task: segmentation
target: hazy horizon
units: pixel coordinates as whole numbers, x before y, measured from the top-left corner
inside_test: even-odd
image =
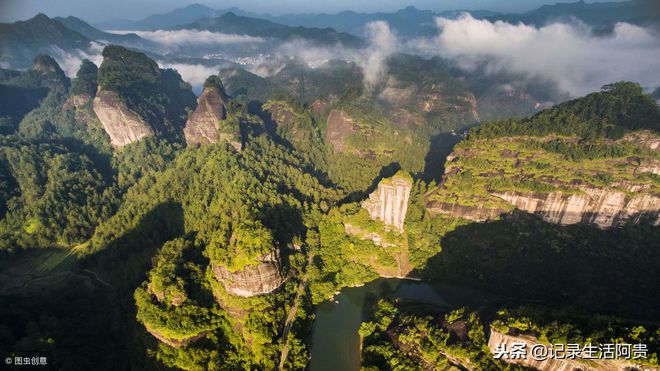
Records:
[[[438,0],[440,1],[426,0],[415,1],[405,0],[384,0],[379,2],[371,1],[359,3],[347,0],[340,0],[332,2],[312,2],[300,0],[285,0],[266,4],[257,0],[229,1],[198,1],[164,0],[160,1],[146,0],[118,0],[111,3],[85,0],[69,0],[46,2],[39,0],[0,0],[0,22],[11,22],[30,18],[40,12],[52,17],[72,15],[94,23],[119,19],[136,20],[142,19],[151,15],[164,13],[193,4],[200,4],[220,10],[234,7],[246,11],[262,14],[278,15],[300,13],[335,13],[348,10],[360,12],[392,12],[412,5],[419,9],[436,11],[457,10],[486,10],[516,13],[532,10],[545,4],[568,3],[577,2],[573,0]],[[619,2],[627,0],[610,0],[607,2]],[[587,1],[591,3],[599,1]]]

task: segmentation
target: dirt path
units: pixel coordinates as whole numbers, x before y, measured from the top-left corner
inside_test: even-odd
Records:
[[[284,365],[288,356],[289,347],[288,340],[288,335],[295,320],[298,307],[299,307],[301,297],[304,293],[308,282],[307,269],[305,269],[305,273],[303,278],[301,282],[299,283],[293,305],[289,311],[286,319],[282,337],[284,340],[284,344],[281,351],[280,360],[278,368],[280,370],[284,370]],[[306,268],[311,264],[314,256],[311,252],[308,256]]]
[[[108,287],[113,288],[114,288],[112,285],[102,279],[94,272],[88,269],[83,269],[83,272],[89,273],[96,281]]]

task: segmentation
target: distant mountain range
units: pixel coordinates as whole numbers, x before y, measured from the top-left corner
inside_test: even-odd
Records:
[[[120,44],[129,43],[133,43],[137,44],[146,42],[135,33],[123,34],[118,34],[105,32],[93,27],[81,19],[71,16],[65,18],[59,17],[52,18],[54,20],[60,22],[66,27],[92,40],[103,40],[112,43]]]
[[[57,21],[51,19],[43,14],[39,14],[29,20],[6,24],[0,24],[0,63],[13,68],[28,68],[32,66],[34,57],[41,53],[51,54],[55,48],[66,51],[77,49],[84,50],[89,49],[92,40],[69,28]]]
[[[321,44],[334,44],[339,43],[346,46],[357,47],[361,46],[364,42],[359,38],[350,34],[342,32],[338,32],[331,28],[324,28],[306,27],[300,26],[296,27],[288,26],[257,18],[238,15],[232,12],[228,12],[218,17],[212,18],[204,18],[191,23],[178,26],[172,29],[188,29],[205,30],[228,34],[236,34],[285,40],[297,38],[303,39]]]
[[[586,3],[582,1],[543,6],[537,9],[521,14],[503,14],[486,10],[457,10],[438,12],[423,10],[410,6],[395,12],[358,13],[353,11],[345,11],[334,14],[289,14],[277,16],[246,12],[235,8],[219,10],[196,4],[173,10],[167,13],[155,15],[137,21],[117,20],[101,23],[96,26],[102,29],[127,30],[149,30],[181,28],[185,25],[191,26],[206,18],[214,18],[230,12],[237,16],[262,19],[286,26],[316,28],[331,28],[339,32],[345,32],[360,37],[364,36],[364,26],[370,22],[380,20],[386,21],[399,36],[404,37],[428,36],[436,33],[435,17],[455,18],[466,12],[479,19],[500,20],[515,23],[521,22],[538,26],[559,20],[577,19],[594,28],[606,29],[617,22],[628,22],[641,25],[660,25],[659,7],[656,0],[630,0],[621,2],[606,2]]]
[[[117,44],[133,48],[148,50],[153,48],[154,44],[134,34],[128,34],[122,35],[104,32],[95,28],[83,21],[75,17],[57,18],[51,18],[41,13],[30,19],[11,23],[0,24],[0,63],[6,67],[17,69],[23,69],[31,67],[35,56],[42,54],[57,55],[61,53],[74,53],[78,51],[89,52],[93,42],[95,41],[101,44]]]
[[[150,31],[160,29],[167,29],[181,25],[194,22],[201,19],[218,16],[230,11],[241,11],[237,9],[221,10],[216,10],[200,4],[193,4],[182,8],[178,8],[166,13],[152,15],[141,20],[111,20],[96,24],[98,28],[106,30],[123,30]]]
[[[574,3],[560,3],[552,5],[544,5],[537,9],[521,14],[513,14],[499,15],[485,18],[492,20],[500,20],[512,23],[522,23],[540,26],[556,21],[563,21],[571,19],[577,19],[588,25],[602,28],[612,25],[617,22],[626,22],[641,25],[648,25],[660,23],[660,7],[657,0],[635,0],[619,2],[607,2],[587,3],[582,0]]]
[[[168,45],[162,45],[141,37],[134,33],[122,34],[109,33],[98,29],[75,17],[50,18],[42,13],[30,19],[12,23],[0,24],[0,68],[25,69],[32,66],[34,58],[41,53],[59,57],[64,53],[77,54],[81,52],[92,54],[92,42],[103,44],[116,44],[146,52],[150,56],[162,59],[163,54],[168,54],[170,59],[176,60],[181,54],[189,58],[198,58],[204,55],[208,50],[194,46],[179,50],[179,54],[169,55]],[[350,47],[359,47],[363,45],[363,40],[351,34],[338,32],[329,28],[292,27],[257,18],[237,15],[231,11],[214,18],[202,18],[191,23],[169,28],[170,30],[185,29],[207,30],[222,33],[247,35],[276,40],[280,42],[293,39],[303,39],[319,45],[329,45],[340,44]],[[264,43],[262,53],[278,43]],[[222,49],[231,54],[230,45]],[[255,55],[261,51],[253,51]]]

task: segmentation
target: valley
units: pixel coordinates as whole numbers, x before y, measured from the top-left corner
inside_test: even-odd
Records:
[[[102,31],[79,18],[37,15],[28,20],[0,24],[0,350],[9,358],[43,354],[53,368],[69,370],[238,370],[520,370],[524,369],[657,370],[660,347],[660,244],[660,111],[654,81],[609,81],[585,94],[574,94],[558,81],[485,62],[421,53],[412,46],[443,36],[429,22],[493,22],[521,19],[536,27],[557,14],[578,18],[595,33],[603,31],[614,11],[633,28],[655,23],[654,12],[640,19],[645,0],[599,6],[581,3],[549,6],[517,15],[474,10],[472,17],[407,8],[397,12],[265,16],[235,9],[220,11],[199,4],[142,19],[107,21]],[[497,357],[501,345],[528,346],[622,344],[645,346],[645,357],[593,358],[534,360]],[[381,34],[358,33],[366,23]],[[192,81],[184,65],[199,66]],[[171,35],[186,35],[186,42],[174,41]],[[215,40],[194,44],[205,35]]]

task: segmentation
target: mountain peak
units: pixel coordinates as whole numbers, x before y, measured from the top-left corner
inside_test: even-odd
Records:
[[[32,18],[26,21],[31,22],[48,22],[52,20],[48,17],[48,16],[43,13],[38,13]]]
[[[183,8],[183,9],[194,10],[206,10],[210,11],[213,10],[213,9],[206,6],[198,3],[194,3]]]
[[[43,73],[51,73],[64,74],[62,70],[58,64],[53,58],[49,56],[44,54],[40,54],[34,59],[34,63],[33,68],[37,71]]]

